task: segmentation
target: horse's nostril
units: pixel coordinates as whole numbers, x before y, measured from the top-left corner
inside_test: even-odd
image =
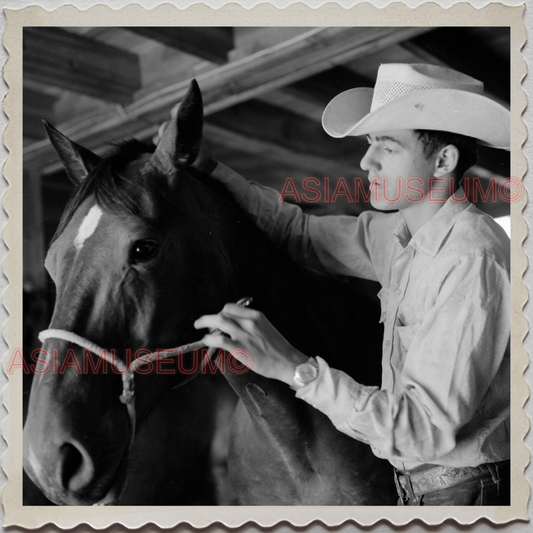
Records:
[[[60,473],[62,486],[69,491],[78,491],[86,487],[91,481],[93,473],[93,466],[88,454],[74,444],[70,443],[65,443],[61,448],[61,454],[62,456]]]

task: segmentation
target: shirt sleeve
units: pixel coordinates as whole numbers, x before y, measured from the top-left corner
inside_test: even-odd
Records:
[[[399,376],[401,393],[361,385],[345,373],[330,368],[323,359],[317,358],[319,365],[319,378],[297,391],[296,395],[326,414],[340,431],[369,444],[380,451],[380,455],[392,459],[431,462],[447,454],[456,448],[461,429],[481,412],[490,419],[490,408],[480,409],[491,395],[493,404],[502,403],[502,399],[508,398],[509,388],[503,385],[500,391],[494,390],[508,347],[510,331],[510,287],[508,270],[489,256],[463,257],[442,283],[434,306],[425,316],[405,356],[405,363]]]
[[[375,238],[379,235],[390,235],[394,217],[374,212],[365,212],[359,216],[328,216],[320,217],[304,214],[300,207],[279,200],[279,193],[275,190],[245,179],[227,167],[219,163],[212,174],[213,178],[222,183],[231,194],[237,203],[275,245],[286,247],[291,258],[319,272],[358,277],[380,281],[380,267],[384,262],[384,255],[391,249],[386,243],[379,243]]]

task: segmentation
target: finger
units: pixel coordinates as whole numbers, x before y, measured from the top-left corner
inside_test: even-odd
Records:
[[[217,334],[207,334],[201,341],[209,348],[219,348],[228,351],[234,350],[238,348],[237,344],[230,338],[223,335]]]
[[[154,136],[152,140],[153,144],[157,146],[162,138],[165,131],[168,126],[170,121],[165,121],[159,128],[157,134],[155,135]]]
[[[229,316],[233,318],[240,318],[253,319],[257,318],[263,314],[259,311],[249,307],[243,307],[238,305],[234,303],[227,303],[224,307],[221,313],[226,316]]]
[[[197,329],[207,328],[211,330],[219,330],[229,335],[234,338],[238,336],[239,332],[242,331],[242,327],[232,319],[221,314],[215,315],[206,315],[195,321],[194,326]]]
[[[219,315],[204,315],[194,321],[193,325],[195,329],[205,329],[203,328],[215,329],[215,317]]]

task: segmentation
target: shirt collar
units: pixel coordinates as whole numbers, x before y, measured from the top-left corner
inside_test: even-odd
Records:
[[[460,199],[465,197],[463,189],[459,188],[452,197],[448,198],[440,210],[425,224],[412,237],[407,225],[403,219],[393,232],[395,238],[404,249],[409,245],[431,256],[435,256],[439,251],[444,240],[460,215],[471,205],[467,199],[463,200],[454,200],[454,198]]]

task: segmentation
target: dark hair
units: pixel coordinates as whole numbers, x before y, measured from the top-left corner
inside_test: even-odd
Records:
[[[477,146],[477,142],[474,138],[454,133],[441,131],[425,130],[414,130],[423,144],[423,151],[426,158],[430,157],[443,147],[449,145],[455,146],[459,152],[459,159],[454,171],[455,185],[456,190],[460,185],[466,171],[477,163],[478,159]]]

